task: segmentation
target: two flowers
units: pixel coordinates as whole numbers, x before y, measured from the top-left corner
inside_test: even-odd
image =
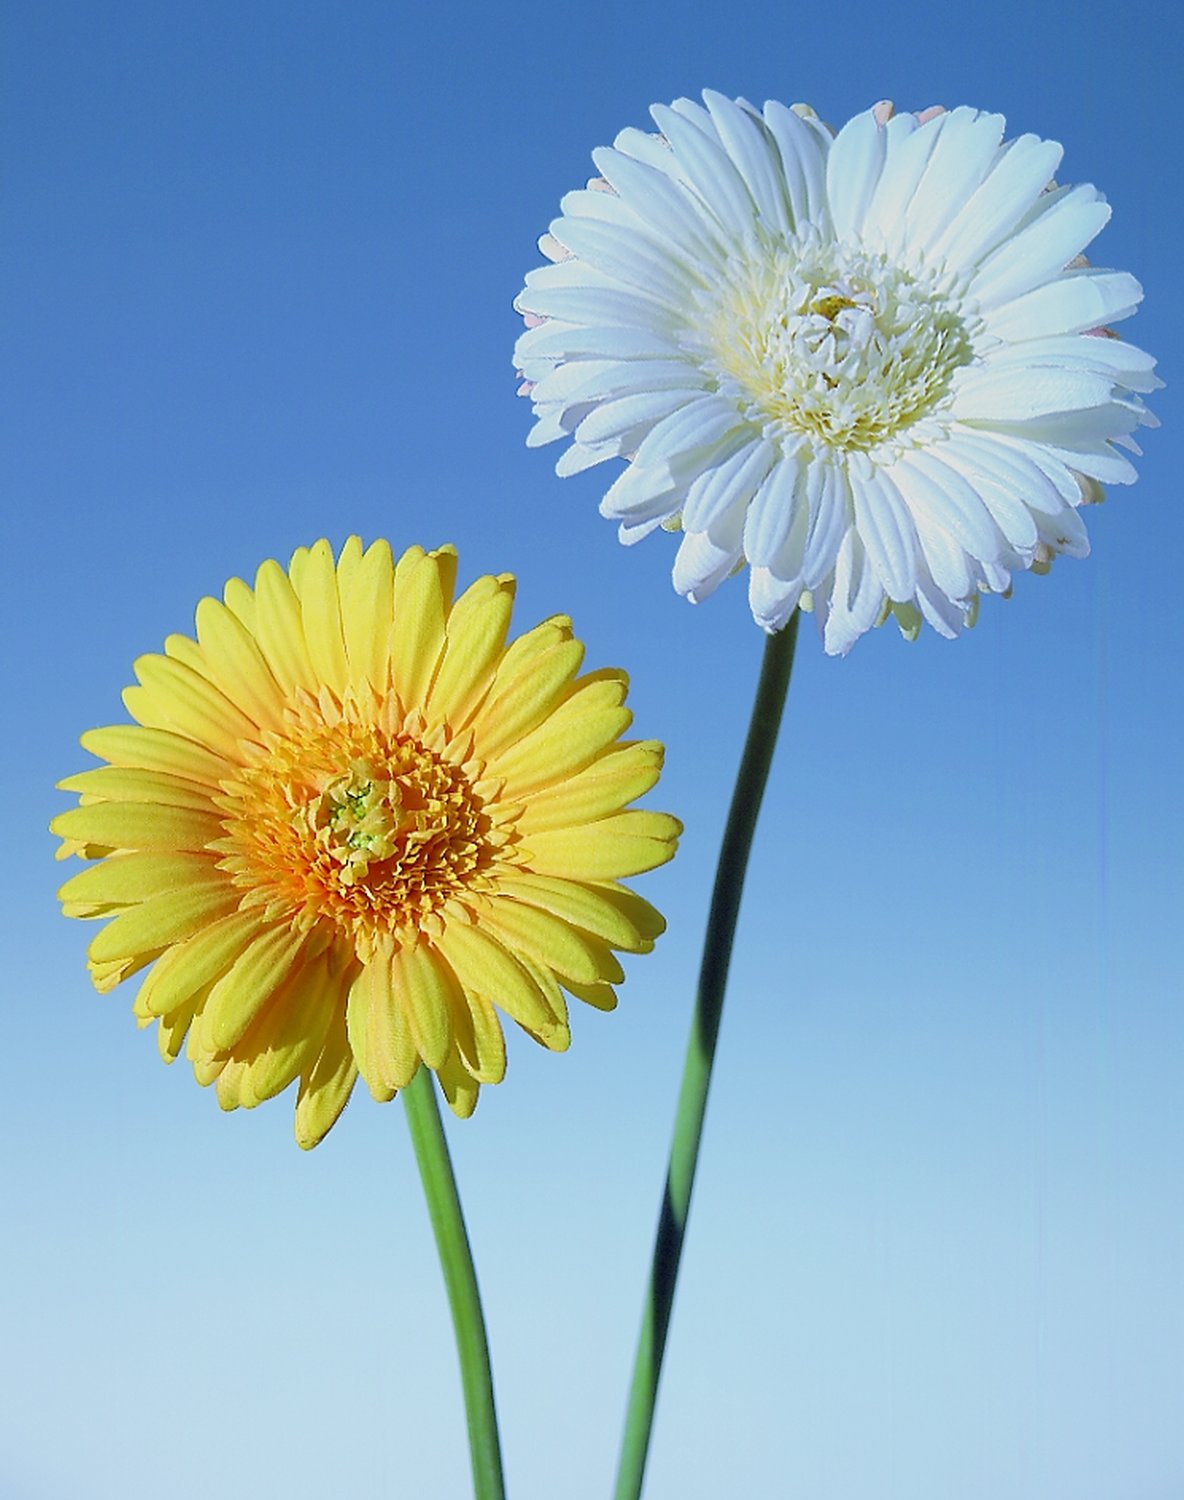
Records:
[[[1135,475],[1128,459],[1154,362],[1108,331],[1141,297],[1134,278],[1080,260],[1109,213],[1096,189],[1053,184],[1061,148],[1028,135],[1005,143],[1001,117],[967,109],[903,116],[880,104],[833,135],[810,111],[705,96],[653,109],[659,135],[628,129],[594,157],[600,177],[566,198],[517,303],[529,324],[515,351],[537,418],[530,443],[571,440],[557,466],[564,475],[623,458],[601,505],[630,543],[660,527],[681,532],[674,586],[697,601],[747,565],[752,615],[769,632],[812,609],[826,650],[840,654],[889,617],[911,638],[924,624],[949,637],[974,621],[982,593],[1009,593],[1013,574],[1089,550],[1078,508]],[[652,947],[662,918],[622,882],[671,858],[680,826],[671,816],[631,807],[658,779],[660,746],[627,740],[624,673],[581,670],[583,653],[566,618],[551,619],[507,645],[512,580],[484,577],[455,599],[455,554],[349,541],[336,559],[324,541],[198,605],[196,638],[170,636],[163,656],[142,657],[124,702],[136,724],[91,732],[83,743],[107,764],[63,782],[80,804],[54,820],[63,850],[93,862],[61,890],[67,914],[107,920],[89,949],[93,979],[104,990],[148,967],[134,1010],[170,1061],[183,1050],[224,1107],[251,1106],[297,1082],[297,1139],[313,1146],[336,1121],[360,1075],[376,1099],[389,1099],[426,1066],[461,1116],[506,1068],[500,1012],[555,1051],[568,1045],[567,997],[610,1009],[623,973],[616,955]]]

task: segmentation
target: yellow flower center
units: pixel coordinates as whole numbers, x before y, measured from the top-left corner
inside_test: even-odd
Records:
[[[344,716],[337,722],[299,722],[283,737],[273,737],[258,761],[224,786],[222,806],[227,837],[217,846],[236,883],[246,891],[245,904],[263,904],[269,917],[307,928],[325,924],[349,941],[362,959],[387,935],[405,943],[436,927],[435,915],[450,899],[491,889],[494,869],[512,858],[512,812],[488,801],[496,786],[480,783],[481,763],[462,760],[444,731],[427,737],[421,723],[389,727]]]
[[[872,451],[882,446],[923,439],[924,433],[909,431],[943,405],[955,371],[973,359],[972,328],[954,288],[920,269],[908,272],[880,253],[823,240],[813,229],[802,240],[756,248],[733,268],[725,284],[711,293],[703,312],[704,361],[724,393],[734,395],[750,419],[773,438],[802,437],[830,449]]]

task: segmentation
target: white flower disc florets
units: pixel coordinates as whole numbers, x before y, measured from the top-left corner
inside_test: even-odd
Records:
[[[702,296],[703,368],[715,372],[719,392],[733,396],[750,421],[770,436],[791,440],[796,433],[820,448],[861,451],[887,458],[892,445],[916,445],[929,429],[915,430],[949,396],[953,372],[973,359],[972,318],[937,277],[908,273],[880,253],[825,241],[811,224],[804,235],[785,244],[761,247],[749,258],[738,261],[718,291]]]
[[[765,629],[780,629],[799,605],[815,609],[826,650],[841,653],[890,612],[910,637],[924,620],[949,637],[973,620],[979,592],[1007,592],[1014,570],[1045,571],[1056,553],[1085,556],[1089,545],[1076,508],[1136,474],[1123,454],[1137,425],[1154,423],[1139,397],[1158,386],[1150,357],[1108,334],[1106,325],[1132,313],[1142,292],[1129,274],[1088,268],[1080,255],[1110,214],[1093,187],[1053,188],[1061,147],[1029,135],[1004,143],[1002,117],[964,108],[913,117],[879,104],[834,135],[807,110],[768,102],[763,110],[707,92],[704,107],[685,99],[651,110],[661,135],[627,130],[593,157],[602,176],[563,200],[563,215],[539,243],[551,264],[531,273],[517,303],[529,323],[515,354],[538,418],[530,444],[571,439],[557,470],[568,475],[615,457],[627,462],[601,503],[629,543],[661,525],[684,532],[674,568],[675,588],[697,602],[746,562],[753,615]]]

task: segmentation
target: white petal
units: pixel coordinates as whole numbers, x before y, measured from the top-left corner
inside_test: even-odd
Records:
[[[761,438],[741,446],[735,452],[701,473],[689,487],[683,509],[683,525],[688,532],[709,530],[720,515],[735,503],[747,505],[777,458],[776,451],[770,442]]]
[[[602,498],[599,509],[601,514],[607,518],[634,523],[656,519],[663,519],[677,511],[681,503],[682,487],[675,484],[668,470],[662,465],[649,469],[632,462],[617,478]]]
[[[554,441],[570,436],[570,430],[562,425],[562,411],[552,410],[541,415],[527,434],[526,446],[532,448],[544,446]]]
[[[643,201],[641,211],[632,206],[615,191],[584,189],[569,192],[561,199],[560,206],[565,218],[590,221],[611,227],[628,236],[644,239],[652,248],[675,259],[683,268],[701,280],[710,274],[707,268],[718,266],[718,253],[708,243],[703,234],[704,223],[690,207],[692,201],[684,190],[661,175],[614,152],[609,152],[612,158],[622,163],[626,171],[641,174],[651,189]],[[678,208],[698,223],[699,235],[686,236]],[[673,214],[666,210],[664,192],[678,207]]]
[[[709,137],[695,125],[667,106],[655,105],[650,111],[659,128],[669,141],[688,180],[702,200],[729,230],[745,239],[751,233],[755,220],[755,206],[742,178],[718,141]]]
[[[927,121],[925,125],[909,129],[892,121],[886,129],[886,158],[879,184],[865,215],[864,230],[866,236],[875,231],[891,249],[903,245],[908,228],[908,208],[940,139],[948,116],[943,114]]]
[[[960,602],[949,599],[937,585],[929,572],[923,558],[919,562],[917,591],[915,597],[916,603],[927,623],[939,634],[948,639],[954,639],[964,627],[966,606]]]
[[[911,248],[930,252],[948,225],[967,210],[967,202],[978,188],[997,157],[1005,122],[1001,115],[984,114],[968,107],[960,107],[939,118],[944,125],[909,205],[907,243]]]
[[[709,596],[730,574],[742,556],[740,538],[743,522],[743,506],[736,506],[722,546],[705,533],[688,534],[684,537],[676,555],[672,576],[675,590],[697,604]]]
[[[973,591],[974,585],[972,565],[964,549],[947,531],[935,524],[917,528],[920,552],[927,565],[936,588],[952,603],[963,605]]]
[[[755,204],[763,227],[785,234],[792,231],[793,223],[787,198],[779,153],[763,122],[737,103],[713,91],[705,90],[703,95],[722,145],[740,173]]]
[[[931,451],[915,450],[906,453],[888,472],[888,477],[894,482],[907,503],[923,547],[928,532],[936,528],[953,538],[971,557],[994,561],[998,560],[1002,539],[981,499],[964,479],[938,460]]]
[[[749,505],[744,528],[744,554],[752,566],[774,567],[792,531],[800,532],[797,562],[788,573],[781,568],[774,569],[784,578],[796,576],[800,570],[801,556],[805,543],[809,512],[805,491],[805,469],[795,458],[781,460],[770,471]]]
[[[693,288],[706,285],[705,277],[692,274],[669,253],[644,237],[594,219],[564,218],[552,222],[551,233],[574,253],[583,264],[595,267],[628,287],[667,303],[693,295]]]
[[[636,462],[647,466],[665,462],[674,467],[680,462],[685,465],[699,455],[711,453],[720,448],[733,433],[745,430],[745,425],[730,402],[713,394],[698,397],[658,423],[646,437],[637,451]],[[694,463],[694,474],[699,473],[705,464]],[[688,473],[684,476],[688,482],[692,474]]]
[[[1113,381],[1129,390],[1145,393],[1162,388],[1163,382],[1154,375],[1155,359],[1140,349],[1113,336],[1086,334],[1052,336],[1019,344],[1003,345],[989,353],[986,362],[991,369],[1012,368],[1017,365],[1090,370],[1107,376]]]
[[[1073,471],[1043,445],[1015,435],[994,431],[989,434],[975,434],[980,441],[989,441],[1015,455],[1018,461],[1029,463],[1042,473],[1061,504],[1072,507],[1081,503],[1081,490]],[[1048,504],[1037,507],[1051,515],[1060,514]]]
[[[827,654],[846,654],[858,638],[874,625],[884,601],[884,593],[875,575],[857,531],[852,527],[845,535],[838,551],[833,584],[829,598],[824,603],[823,643]]]
[[[1137,478],[1137,472],[1129,461],[1104,443],[1094,446],[1058,444],[1041,444],[1049,453],[1080,474],[1106,484],[1132,484]]]
[[[655,424],[672,413],[683,410],[693,399],[693,394],[684,389],[632,393],[597,405],[580,423],[576,430],[576,437],[580,442],[590,445],[620,436],[644,424]]]
[[[722,265],[721,227],[714,215],[706,212],[695,197],[680,183],[671,149],[650,137],[643,138],[650,140],[670,171],[664,171],[655,164],[610,148],[600,148],[592,153],[598,168],[631,210],[648,221],[652,216],[655,226],[694,259],[712,265]]]
[[[576,325],[560,322],[556,320],[540,320],[524,329],[516,341],[513,359],[515,366],[520,369],[525,362],[535,356],[535,352],[539,344],[548,342],[564,332],[571,333],[576,331]]]
[[[573,393],[595,377],[618,367],[616,362],[593,360],[574,360],[563,364],[544,366],[542,372],[535,381],[529,396],[536,407],[542,407],[552,404],[569,404]]]
[[[863,226],[864,217],[878,183],[885,160],[887,135],[870,110],[857,115],[840,130],[832,145],[827,162],[827,193],[835,232],[840,236],[857,235]]]
[[[584,327],[548,320],[521,335],[515,349],[515,363],[519,368],[544,369],[549,364],[562,360],[590,358],[631,359],[667,358],[680,352],[677,341],[662,337],[654,328],[600,327]]]
[[[525,289],[519,300],[525,300],[529,294],[536,294],[560,289],[594,287],[609,290],[621,290],[621,283],[609,274],[570,256],[561,261],[537,267],[528,272],[525,278]]]
[[[909,113],[893,115],[884,128],[884,162],[871,200],[863,216],[862,230],[865,238],[876,236],[883,237],[887,227],[896,228],[900,202],[910,197],[924,168],[926,157],[924,153],[901,154],[904,144],[919,127],[915,117]]]
[[[984,309],[1001,304],[1040,285],[1064,269],[1093,239],[1110,218],[1110,207],[1090,184],[1046,194],[1044,202],[1038,202],[1032,222],[997,248],[981,264],[969,290]]]
[[[533,286],[520,293],[514,306],[520,311],[586,325],[621,325],[642,329],[652,329],[667,337],[681,324],[681,318],[669,308],[663,310],[651,299],[639,293],[592,285],[550,288]],[[578,261],[565,264],[578,266],[590,275],[596,274]]]
[[[1006,593],[1011,586],[1011,573],[1008,567],[1001,564],[989,563],[981,563],[981,568],[986,583],[990,591],[999,594]]]
[[[881,469],[868,464],[862,474],[857,471],[852,475],[852,490],[856,525],[870,560],[889,599],[902,603],[911,599],[915,591],[917,543],[916,532],[911,515],[895,485]]]
[[[587,447],[574,441],[561,455],[555,466],[555,472],[560,477],[568,477],[587,470],[617,455],[615,445],[609,444],[592,447]]]
[[[768,632],[776,632],[784,626],[798,604],[803,590],[803,583],[800,576],[792,580],[782,579],[766,568],[753,568],[750,573],[749,584],[749,603],[756,623]]]
[[[991,170],[963,208],[930,248],[934,258],[943,260],[953,268],[968,268],[976,264],[1013,231],[1052,179],[1063,154],[1060,144],[1026,134],[1005,145],[999,153]]]
[[[1022,467],[1018,456],[990,443],[989,439],[977,444],[955,435],[940,449],[943,461],[963,474],[982,499],[1008,543],[1017,553],[1030,555],[1038,539],[1037,527],[1026,497],[1038,492],[1047,509],[1049,492],[1056,507],[1060,510],[1062,504],[1045,477],[1032,466]]]
[[[796,113],[776,101],[768,101],[764,108],[764,118],[778,146],[793,222],[799,229],[811,222],[825,229],[829,220],[826,192],[826,161],[829,149],[825,137],[813,129]]]
[[[1073,371],[1042,366],[997,368],[989,364],[976,370],[960,372],[964,377],[956,382],[949,414],[959,421],[1021,422],[1050,413],[1100,406],[1109,402],[1114,383],[1104,376],[1085,371]]]
[[[693,125],[713,141],[719,143],[719,136],[710,112],[696,101],[683,96],[671,101],[670,109]]]
[[[531,394],[538,406],[557,400],[569,404],[582,401],[604,400],[624,394],[682,389],[688,398],[705,390],[708,377],[686,361],[571,361],[551,369],[537,384]]]
[[[1015,444],[994,434],[967,430],[959,430],[952,434],[942,451],[949,461],[987,475],[1019,496],[1026,507],[1055,516],[1069,503],[1045,471]],[[1071,476],[1066,475],[1074,495],[1077,491]]]
[[[1137,280],[1128,273],[1090,268],[1068,271],[1059,278],[989,311],[983,318],[987,331],[1000,339],[1017,342],[1057,335],[1072,334],[1104,326],[1131,314],[1142,299],[1142,290]]]
[[[806,481],[806,493],[810,511],[810,525],[802,561],[802,572],[805,586],[813,591],[833,571],[841,542],[852,522],[854,511],[850,484],[845,467],[823,461],[816,461],[809,466]]]

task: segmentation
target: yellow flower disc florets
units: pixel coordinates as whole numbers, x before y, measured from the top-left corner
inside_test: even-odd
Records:
[[[426,726],[418,713],[396,731],[345,713],[338,723],[296,723],[287,736],[271,736],[255,764],[224,786],[225,858],[221,863],[245,893],[244,902],[263,905],[270,919],[291,921],[304,928],[328,925],[366,960],[385,936],[405,945],[438,928],[438,914],[447,901],[493,890],[496,870],[513,863],[512,831],[516,809],[486,805],[491,783],[482,783],[482,762],[457,758],[469,742],[438,734],[442,750],[424,743]]]

